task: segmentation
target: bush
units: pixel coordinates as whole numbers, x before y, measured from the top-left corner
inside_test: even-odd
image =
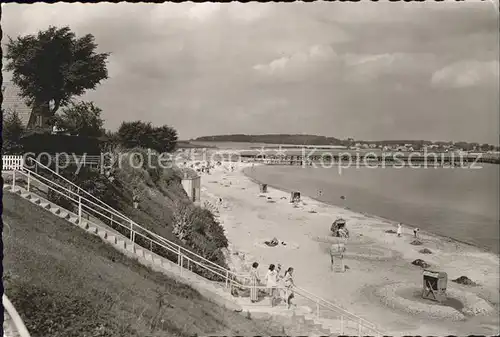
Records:
[[[47,200],[71,212],[75,211],[76,207],[75,203],[69,199],[51,189],[50,189],[47,194]]]

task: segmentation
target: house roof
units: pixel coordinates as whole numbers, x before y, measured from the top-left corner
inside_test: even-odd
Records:
[[[31,114],[31,108],[27,106],[23,98],[22,99],[20,88],[16,86],[13,82],[5,82],[2,84],[3,100],[2,107],[4,111],[9,112],[16,111],[19,117],[25,126],[28,124]]]

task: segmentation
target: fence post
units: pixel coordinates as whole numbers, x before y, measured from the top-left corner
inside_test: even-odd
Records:
[[[81,225],[82,221],[82,203],[81,196],[79,196],[78,207],[78,216],[79,222]]]
[[[358,336],[361,336],[362,334],[362,324],[360,319],[358,322]]]
[[[340,317],[340,335],[344,335],[344,319],[342,314]]]
[[[28,173],[27,176],[28,174],[27,181],[27,190],[29,193],[30,189],[30,171],[26,172]]]
[[[181,277],[183,273],[183,257],[184,256],[180,255],[180,273]]]
[[[226,288],[228,288],[229,278],[229,270],[226,270]]]
[[[177,262],[179,266],[181,263],[181,250],[179,246],[178,251],[178,260]]]
[[[12,184],[12,189],[14,193],[15,186],[15,182],[16,178],[15,174],[16,170],[14,168],[12,175],[13,179]]]

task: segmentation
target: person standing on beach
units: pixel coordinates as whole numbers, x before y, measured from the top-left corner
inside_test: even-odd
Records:
[[[294,297],[293,289],[294,285],[293,274],[294,269],[290,266],[285,273],[284,277],[285,295],[286,302],[289,310],[292,305],[291,301]]]
[[[257,287],[260,283],[260,278],[258,273],[258,269],[257,269],[259,265],[256,261],[252,264],[252,268],[250,272],[251,287],[250,292],[250,298],[252,303],[255,303],[258,299],[258,289]]]
[[[402,233],[402,225],[400,222],[398,225],[397,232],[397,236],[400,237],[401,237]]]
[[[276,297],[277,289],[277,277],[278,273],[275,269],[275,265],[271,263],[265,277],[266,281],[266,286],[268,287],[271,307],[274,307],[274,305],[277,295]]]
[[[318,192],[318,196],[321,197],[322,197],[322,190],[319,190]]]
[[[283,288],[283,280],[284,276],[282,275],[281,274],[282,269],[281,264],[278,264],[276,269],[277,273],[277,277],[278,293],[278,297],[284,300],[284,301],[286,300],[285,295],[282,288]]]
[[[414,238],[418,238],[418,236],[419,228],[414,228],[413,233],[414,231]]]

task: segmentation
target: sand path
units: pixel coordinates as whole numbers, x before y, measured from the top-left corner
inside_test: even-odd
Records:
[[[414,316],[385,306],[375,294],[376,290],[390,283],[399,282],[411,284],[422,284],[422,270],[409,263],[419,257],[432,264],[432,269],[448,272],[449,280],[465,275],[482,285],[474,288],[458,285],[450,281],[447,288],[457,288],[476,294],[490,303],[494,310],[498,310],[499,296],[499,266],[498,257],[469,246],[422,234],[423,246],[414,246],[410,244],[413,239],[408,228],[402,239],[386,232],[395,225],[381,219],[372,218],[334,206],[326,205],[306,197],[302,198],[305,204],[295,209],[289,202],[289,195],[285,192],[270,188],[265,197],[259,197],[259,187],[240,171],[246,164],[241,164],[233,173],[225,163],[209,175],[202,176],[202,200],[214,200],[218,197],[223,198],[223,206],[220,210],[220,219],[224,226],[233,251],[246,253],[247,264],[257,260],[261,265],[260,270],[263,275],[270,263],[281,263],[283,267],[293,266],[296,271],[295,277],[297,285],[339,305],[360,316],[384,328],[386,333],[392,335],[437,335],[498,334],[498,321],[495,314],[484,317],[474,317],[462,322],[432,320],[422,316]],[[351,233],[345,262],[350,269],[344,273],[331,273],[328,251],[329,244],[317,241],[330,235],[329,226],[339,216],[346,218]],[[288,244],[270,248],[262,244],[264,240],[269,240],[274,237]],[[434,254],[424,255],[417,251],[424,247],[431,249]],[[311,304],[297,298],[297,304]],[[266,197],[271,197],[274,202],[270,202]]]

